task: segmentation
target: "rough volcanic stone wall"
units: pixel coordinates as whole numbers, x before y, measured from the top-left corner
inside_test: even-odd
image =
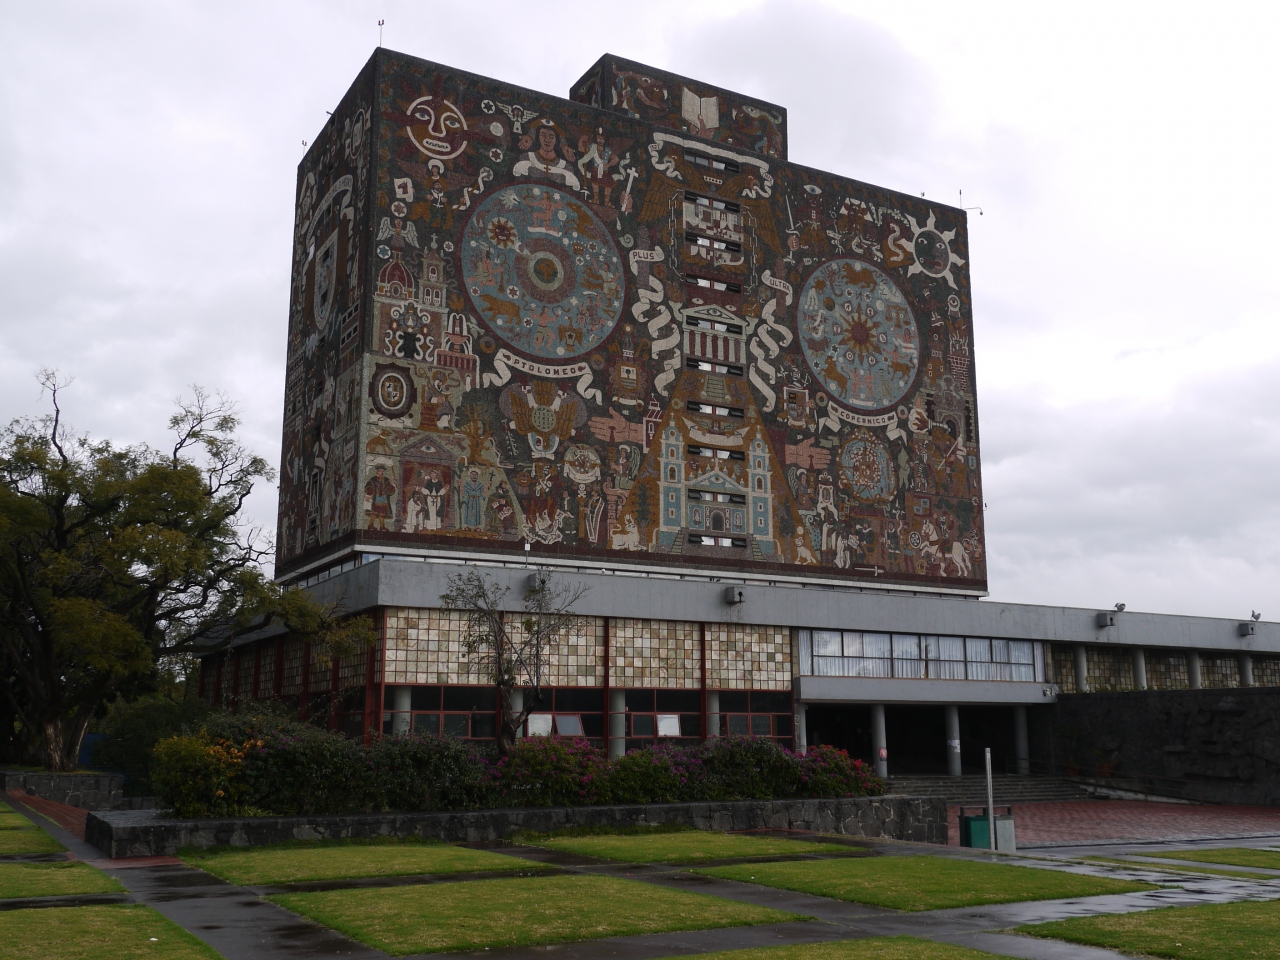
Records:
[[[1218,802],[1261,804],[1280,804],[1280,696],[1275,688],[1258,687],[1210,690],[1156,690],[1060,696],[1048,715],[1049,750],[1058,769],[1114,780],[1117,786],[1148,792]]]
[[[42,798],[89,810],[107,810],[123,803],[123,776],[115,774],[4,773],[4,790],[21,790]]]
[[[89,815],[85,840],[112,857],[175,855],[182,847],[253,846],[292,840],[413,836],[450,842],[492,841],[505,838],[520,831],[546,832],[581,826],[621,828],[642,824],[679,823],[704,830],[791,829],[852,836],[945,844],[947,840],[946,801],[940,798],[890,797],[538,808],[426,813],[399,813],[322,817],[275,817],[197,820],[169,819],[148,811],[116,811]]]

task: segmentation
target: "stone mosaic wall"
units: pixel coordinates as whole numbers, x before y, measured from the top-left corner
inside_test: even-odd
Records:
[[[277,562],[281,575],[362,544],[523,556],[523,548],[599,562],[819,574],[829,578],[985,589],[986,574],[965,214],[962,210],[786,162],[784,116],[768,104],[613,60],[578,104],[380,49],[299,165]]]

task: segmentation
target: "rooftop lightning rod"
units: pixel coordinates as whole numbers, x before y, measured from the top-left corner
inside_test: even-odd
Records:
[[[383,27],[385,23],[385,19],[378,19],[379,33],[379,42],[378,46],[381,48],[383,44]]]
[[[966,211],[973,210],[977,210],[980,216],[984,215],[982,208],[977,206],[969,207],[965,207],[963,204],[963,191],[959,189],[960,203],[961,209]]]

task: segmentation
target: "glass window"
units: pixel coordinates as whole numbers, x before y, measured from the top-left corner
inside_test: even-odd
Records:
[[[943,661],[958,661],[963,662],[965,658],[964,641],[961,637],[945,636],[925,636],[925,652],[928,659]]]
[[[701,692],[697,690],[658,690],[656,694],[656,710],[663,712],[701,712]]]
[[[680,716],[677,714],[657,714],[657,718],[658,737],[680,737]]]
[[[701,714],[680,714],[680,729],[682,737],[700,737],[702,733]]]
[[[476,738],[492,738],[496,736],[496,714],[492,712],[478,712],[471,715],[471,737]]]
[[[769,737],[772,733],[771,717],[768,715],[751,715],[751,735],[755,737]]]
[[[878,658],[862,657],[849,661],[852,667],[851,676],[878,678],[892,678],[892,660],[888,658]]]
[[[898,659],[920,659],[920,636],[912,635],[894,634],[892,639],[893,651],[893,656]]]
[[[924,678],[926,662],[919,659],[903,659],[895,658],[893,662],[893,676],[899,678]]]
[[[527,721],[528,736],[550,736],[553,730],[553,715],[549,713],[533,713],[528,716]]]
[[[469,734],[469,716],[466,714],[446,714],[444,720],[444,731],[446,735],[457,737],[467,737]]]
[[[989,639],[975,638],[966,638],[966,658],[970,663],[979,662],[991,662],[991,648]]]
[[[828,631],[814,630],[813,635],[813,653],[818,656],[838,656],[842,654],[841,643],[841,633],[837,631]]]
[[[750,707],[752,712],[765,713],[786,713],[792,710],[791,693],[783,691],[755,691],[750,693]]]
[[[636,714],[631,717],[632,736],[641,737],[650,737],[655,736],[656,732],[655,720],[653,714]]]
[[[580,737],[584,735],[582,720],[581,716],[576,714],[556,714],[555,719],[555,729],[558,734],[564,736],[575,736]]]
[[[793,717],[789,714],[779,714],[774,717],[774,723],[775,731],[777,736],[791,736],[793,732]]]
[[[749,733],[749,720],[748,716],[739,714],[727,715],[727,731],[730,736],[747,736]]]
[[[748,700],[748,691],[720,691],[720,708],[722,713],[744,713],[749,711]]]
[[[1030,641],[1016,641],[1009,641],[1010,658],[1013,663],[1024,664],[1034,664],[1034,644]]]
[[[434,686],[428,687],[414,686],[411,693],[411,703],[413,711],[438,711],[441,707],[441,688]]]
[[[631,712],[650,713],[654,711],[654,690],[628,689],[625,693],[625,704],[626,710]]]
[[[862,633],[863,645],[862,656],[867,657],[888,658],[892,656],[890,635],[886,633]]]
[[[1008,640],[1000,639],[993,639],[991,642],[991,658],[993,662],[1000,662],[1005,663],[1010,662],[1010,646]]]
[[[439,714],[432,713],[428,714],[418,714],[413,717],[413,729],[415,734],[424,734],[437,735],[439,732]]]
[[[854,631],[845,631],[843,634],[843,655],[846,657],[858,657],[862,656],[862,633]]]

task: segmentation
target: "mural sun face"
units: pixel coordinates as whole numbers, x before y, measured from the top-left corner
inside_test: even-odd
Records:
[[[927,221],[922,227],[913,217],[907,216],[913,231],[911,247],[915,262],[908,268],[908,277],[921,272],[931,277],[944,278],[954,290],[957,286],[950,268],[964,264],[965,260],[957,257],[950,247],[950,243],[955,238],[956,230],[942,232],[936,228],[936,216],[931,210]]]

